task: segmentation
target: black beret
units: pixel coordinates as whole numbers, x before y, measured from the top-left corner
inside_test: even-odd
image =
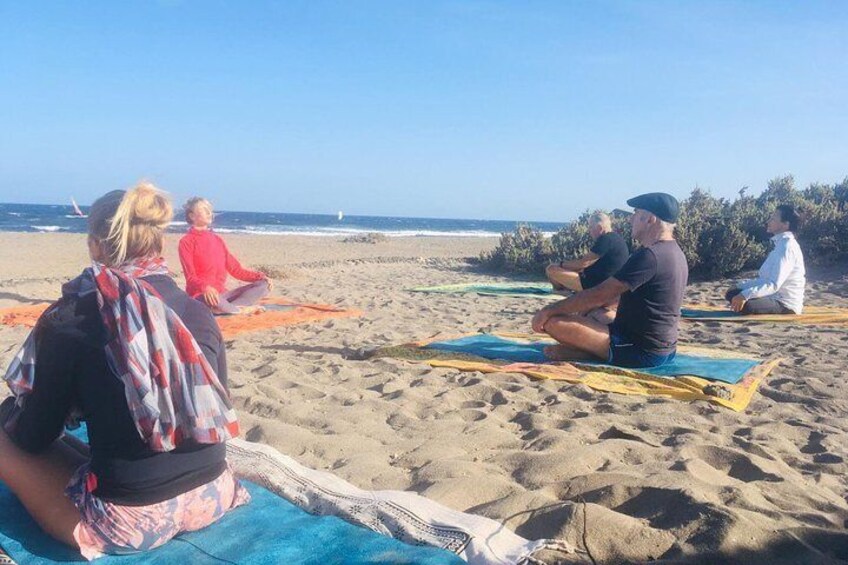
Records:
[[[669,194],[663,193],[646,193],[627,200],[627,204],[634,208],[645,210],[652,213],[662,220],[671,223],[676,223],[679,215],[679,204],[675,197]]]

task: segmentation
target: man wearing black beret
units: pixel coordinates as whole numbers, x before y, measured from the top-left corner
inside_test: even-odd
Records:
[[[549,334],[561,344],[546,348],[545,353],[552,360],[600,360],[613,365],[634,368],[657,367],[673,359],[676,353],[679,319],[684,290],[688,280],[688,267],[685,257],[674,238],[673,232],[679,213],[679,204],[673,196],[663,193],[647,193],[626,201],[635,209],[631,219],[632,237],[641,244],[620,270],[600,284],[542,309],[532,318],[533,331]],[[584,317],[587,312],[617,300],[619,305],[614,321],[609,325]]]

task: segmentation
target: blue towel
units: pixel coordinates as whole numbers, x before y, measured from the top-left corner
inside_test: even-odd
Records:
[[[552,342],[530,342],[519,340],[511,340],[489,334],[477,334],[451,340],[429,343],[426,348],[444,351],[474,355],[487,359],[529,363],[549,363],[542,350]],[[711,380],[734,384],[740,381],[749,370],[760,363],[755,360],[740,358],[727,359],[683,354],[678,354],[672,361],[659,367],[638,369],[639,372],[661,377],[695,376]],[[586,364],[607,366],[599,362],[580,362]]]
[[[544,363],[549,362],[542,351],[551,343],[538,343],[510,340],[489,334],[478,334],[445,341],[431,342],[424,348],[474,355],[487,359],[529,363]]]
[[[424,287],[419,287],[408,289],[412,292],[437,293],[449,294],[460,293],[474,293],[482,295],[495,296],[523,296],[527,295],[536,296],[549,296],[554,294],[551,284],[547,282],[540,283],[532,282],[525,283],[478,283],[454,284]]]
[[[244,482],[253,499],[248,505],[233,510],[216,523],[201,531],[183,534],[160,547],[149,552],[126,556],[108,556],[94,561],[98,565],[132,565],[174,563],[197,565],[232,563],[252,565],[301,564],[368,564],[375,563],[396,564],[459,565],[466,563],[448,550],[410,545],[334,517],[312,515],[258,485]],[[14,495],[0,482],[0,546],[20,565],[56,563],[86,563],[79,553],[55,541],[40,530]]]
[[[705,317],[714,318],[736,318],[743,317],[744,315],[728,310],[713,310],[691,309],[685,308],[681,310],[681,316],[684,318],[701,318]]]

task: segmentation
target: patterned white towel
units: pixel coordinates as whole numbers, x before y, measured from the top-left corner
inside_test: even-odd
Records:
[[[368,491],[360,489],[328,472],[311,470],[268,446],[235,439],[227,442],[227,460],[238,477],[257,483],[292,503],[315,515],[331,515],[410,544],[435,546],[451,551],[472,565],[512,565],[524,563],[540,563],[532,556],[543,549],[557,549],[573,553],[574,549],[562,540],[527,540],[517,535],[498,522],[490,519],[456,511],[414,493],[398,491]]]

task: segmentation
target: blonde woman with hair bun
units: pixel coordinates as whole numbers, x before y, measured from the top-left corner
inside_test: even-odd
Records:
[[[0,405],[0,480],[10,488],[45,532],[80,551],[85,558],[144,551],[163,544],[179,533],[203,528],[218,520],[225,512],[248,501],[250,497],[225,464],[226,440],[239,434],[238,422],[229,398],[225,349],[219,328],[209,310],[176,286],[162,256],[163,238],[174,213],[168,196],[146,181],[128,190],[108,192],[92,205],[88,220],[88,247],[93,264],[62,288],[62,297],[45,311],[9,367],[5,379],[13,394]],[[81,419],[87,421],[89,445],[62,433]]]
[[[186,221],[190,226],[189,232],[179,241],[179,254],[186,280],[186,292],[206,304],[217,314],[230,314],[247,313],[257,310],[259,301],[270,293],[272,286],[270,279],[260,272],[244,268],[230,252],[222,238],[210,229],[215,215],[210,201],[200,197],[191,197],[183,207]],[[250,283],[231,290],[225,289],[228,275],[238,280]]]

